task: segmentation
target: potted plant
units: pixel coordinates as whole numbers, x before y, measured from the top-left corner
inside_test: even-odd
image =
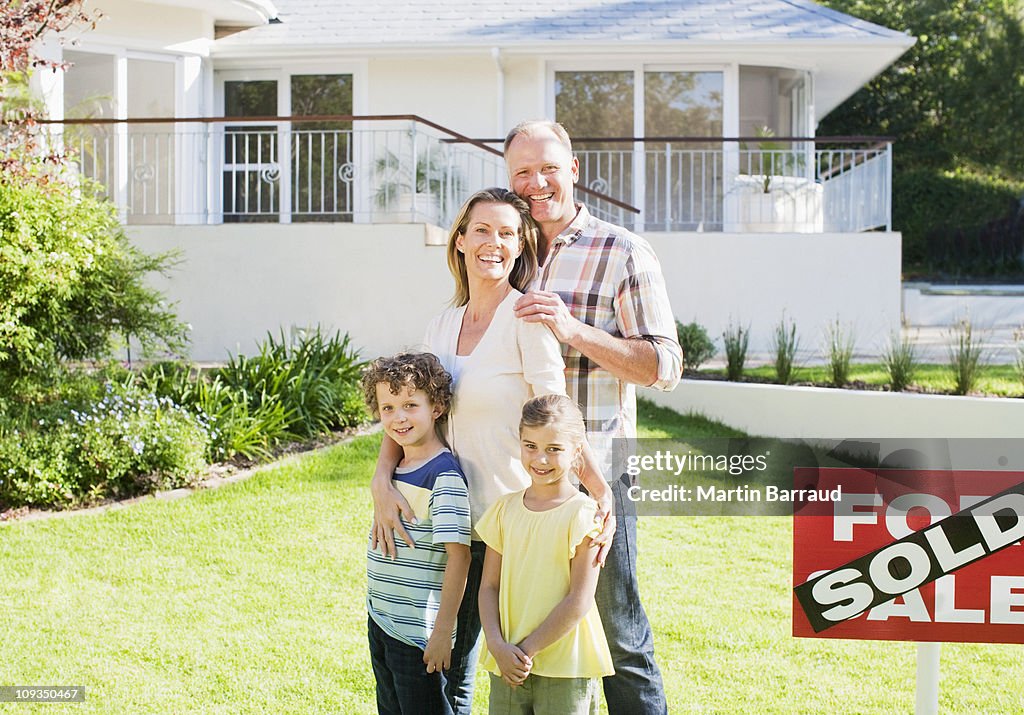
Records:
[[[822,229],[821,186],[804,176],[807,158],[800,151],[789,148],[782,142],[770,140],[776,135],[772,129],[766,126],[755,129],[756,136],[764,138],[746,163],[749,173],[736,176],[732,190],[735,194],[735,218],[737,230],[748,232],[816,232]],[[741,144],[741,150],[748,151],[747,145]]]
[[[379,181],[375,194],[375,202],[382,218],[400,223],[422,218],[438,225],[444,215],[444,209],[461,191],[462,181],[457,169],[450,165],[447,153],[434,146],[420,151],[413,162],[411,156],[402,156],[389,149],[385,149],[376,161],[375,168]]]

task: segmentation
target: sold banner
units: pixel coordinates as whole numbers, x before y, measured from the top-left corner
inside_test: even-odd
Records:
[[[794,515],[794,559],[793,636],[812,637],[927,641],[1024,643],[1024,504],[1024,472],[994,471],[954,471],[820,468],[795,470],[796,484],[836,493],[838,499],[805,502]]]

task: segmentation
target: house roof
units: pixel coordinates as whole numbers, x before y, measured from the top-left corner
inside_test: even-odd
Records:
[[[222,44],[252,43],[261,45],[294,44],[375,46],[449,44],[535,44],[539,42],[600,41],[639,43],[673,41],[745,42],[771,40],[906,40],[901,33],[817,5],[807,0],[563,0],[551,6],[517,6],[505,0],[275,0],[280,24],[259,27],[225,40]]]
[[[908,35],[819,6],[809,0],[563,0],[550,6],[516,5],[504,0],[274,0],[279,22],[248,29],[217,41],[212,48],[215,57],[264,57],[275,54],[444,54],[477,52],[496,47],[507,53],[530,53],[552,58],[580,52],[596,53],[608,58],[641,52],[655,62],[663,53],[696,53],[700,61],[806,67],[816,72],[816,114],[820,118],[884,69],[915,42]]]

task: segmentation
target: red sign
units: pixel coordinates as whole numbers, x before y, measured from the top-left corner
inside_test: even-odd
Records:
[[[794,565],[793,636],[808,637],[927,641],[1024,643],[1024,549],[1020,542],[1024,532],[1024,472],[825,469],[797,469],[796,486],[832,491],[839,499],[804,503],[794,515]]]

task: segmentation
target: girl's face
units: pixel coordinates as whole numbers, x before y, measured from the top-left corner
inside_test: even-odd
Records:
[[[456,247],[464,256],[467,274],[471,278],[492,282],[507,281],[517,259],[522,252],[522,241],[520,237],[521,219],[519,212],[512,206],[505,203],[479,202],[471,209],[466,230],[456,238]]]
[[[554,484],[569,477],[577,460],[581,454],[582,446],[574,441],[554,424],[536,427],[523,427],[520,434],[521,460],[534,485],[547,485]]]

